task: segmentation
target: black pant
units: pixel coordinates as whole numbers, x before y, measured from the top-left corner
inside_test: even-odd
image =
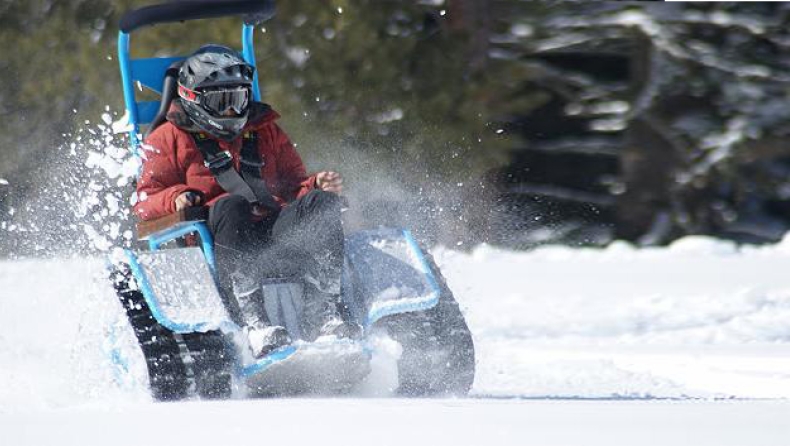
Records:
[[[309,274],[323,282],[339,284],[342,272],[344,236],[341,219],[341,201],[335,193],[314,190],[283,208],[279,213],[259,222],[252,221],[252,205],[241,196],[231,195],[220,200],[212,206],[209,212],[208,226],[213,235],[218,273],[221,286],[226,292],[230,290],[229,276],[232,272],[241,272],[257,279],[282,277],[286,278],[295,277],[300,279]],[[236,311],[230,304],[231,314]]]

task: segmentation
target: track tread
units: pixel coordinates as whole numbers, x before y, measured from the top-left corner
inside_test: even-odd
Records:
[[[402,345],[403,353],[398,363],[399,377],[398,393],[405,396],[466,395],[472,387],[475,373],[475,353],[473,340],[460,308],[432,256],[423,248],[423,253],[439,285],[440,293],[439,303],[432,309],[422,312],[405,313],[388,317],[382,322],[392,337]]]
[[[232,371],[233,357],[227,341],[222,333],[215,331],[182,335],[176,335],[155,320],[141,292],[133,286],[134,278],[128,268],[121,268],[112,272],[111,279],[146,360],[151,391],[154,398],[161,401],[181,400],[194,394],[207,399],[227,398],[231,396],[232,388]]]

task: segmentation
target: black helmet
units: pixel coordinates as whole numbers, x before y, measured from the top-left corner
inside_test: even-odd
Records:
[[[252,94],[254,67],[246,63],[236,51],[220,45],[207,45],[202,47],[184,61],[179,71],[178,92],[183,109],[189,117],[199,128],[220,139],[231,140],[238,136],[247,122]]]

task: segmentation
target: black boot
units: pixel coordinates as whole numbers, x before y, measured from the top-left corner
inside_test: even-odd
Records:
[[[247,337],[251,354],[257,359],[263,357],[280,348],[291,344],[291,339],[286,329],[281,326],[270,326],[259,324],[245,326],[243,330]]]

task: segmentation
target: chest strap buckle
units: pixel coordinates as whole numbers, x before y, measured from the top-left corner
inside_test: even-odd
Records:
[[[204,165],[211,170],[221,169],[229,165],[232,161],[232,154],[228,151],[224,151],[218,153],[213,157],[209,160],[204,160]]]

